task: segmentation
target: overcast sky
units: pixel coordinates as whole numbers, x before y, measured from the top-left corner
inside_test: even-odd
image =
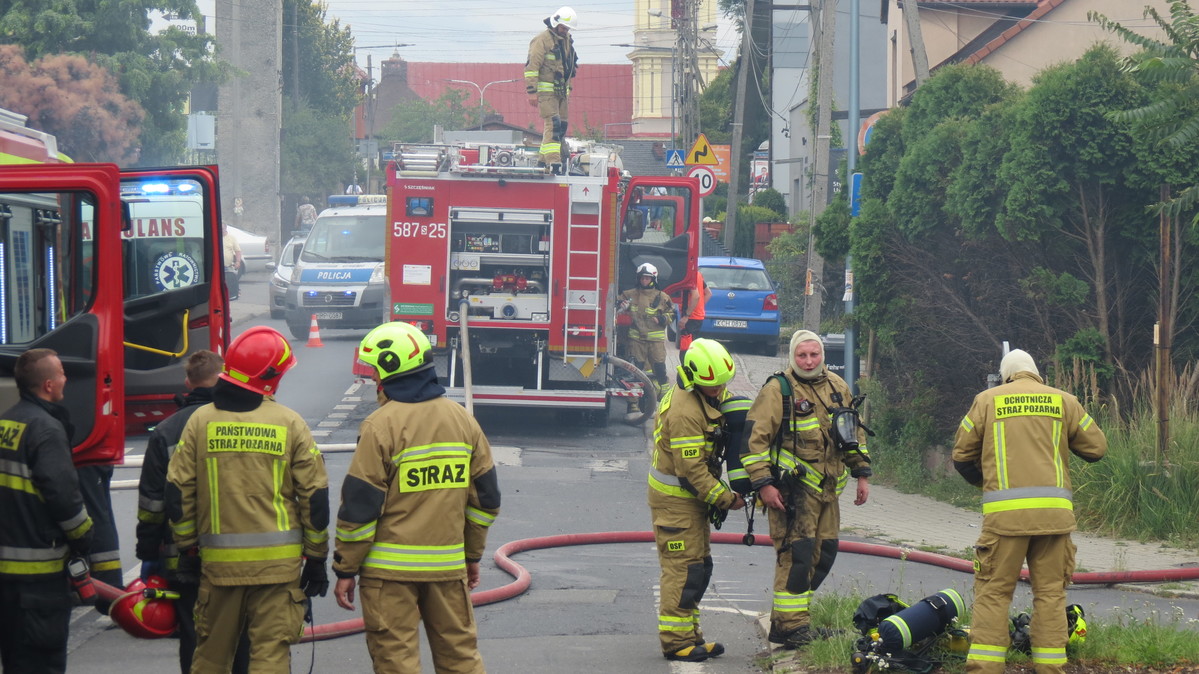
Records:
[[[365,66],[365,55],[371,52],[375,64],[391,55],[396,43],[412,45],[397,50],[405,60],[423,62],[486,62],[503,63],[524,62],[530,40],[543,27],[542,20],[558,9],[562,0],[537,1],[515,0],[504,2],[493,0],[327,0],[328,17],[338,19],[353,32],[359,63]],[[634,0],[595,0],[572,5],[578,14],[579,26],[574,35],[581,63],[627,63],[626,55],[631,48],[611,45],[633,43]],[[731,21],[719,16],[716,46],[725,52],[724,63],[735,58],[738,36]]]

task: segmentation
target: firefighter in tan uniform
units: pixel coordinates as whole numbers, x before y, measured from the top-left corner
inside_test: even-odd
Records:
[[[773,376],[760,390],[747,416],[741,460],[762,502],[769,508],[769,525],[777,556],[773,585],[773,602],[768,640],[790,649],[803,647],[813,639],[808,609],[812,596],[830,572],[838,551],[840,519],[839,498],[850,477],[857,478],[855,505],[863,505],[869,497],[868,478],[872,475],[864,431],[853,417],[843,435],[834,432],[833,409],[848,407],[853,397],[845,381],[825,367],[823,341],[812,331],[799,330],[791,338],[786,371]]]
[[[193,674],[228,673],[244,626],[251,644],[250,672],[286,674],[290,669],[290,646],[300,639],[309,597],[326,594],[329,519],[328,482],[323,460],[301,415],[268,398],[277,392],[280,379],[297,361],[286,339],[274,329],[259,326],[247,330],[232,342],[226,354],[225,369],[213,391],[213,403],[197,409],[188,420],[167,471],[166,506],[179,556],[174,583],[199,583],[194,615],[197,643],[191,670]]]
[[[1009,643],[1009,608],[1022,566],[1027,560],[1034,603],[1031,626],[1032,658],[1037,674],[1059,674],[1064,671],[1068,636],[1065,591],[1074,569],[1075,549],[1070,533],[1076,528],[1069,470],[1069,452],[1091,463],[1104,457],[1107,445],[1104,434],[1075,396],[1044,384],[1029,353],[1014,349],[1001,360],[1000,373],[1004,384],[978,394],[958,429],[952,456],[956,470],[970,483],[982,488],[983,526],[975,548],[975,582],[971,644],[967,659],[967,672],[1003,672]]]
[[[562,7],[553,15],[543,20],[548,29],[540,33],[531,41],[524,73],[529,104],[537,108],[543,123],[543,136],[539,152],[540,161],[555,174],[565,175],[562,150],[568,124],[568,98],[571,91],[571,82],[577,71],[577,57],[570,31],[578,26],[578,17],[571,7]]]
[[[678,372],[685,389],[673,388],[665,394],[659,406],[648,494],[661,570],[658,628],[663,655],[669,660],[698,662],[724,653],[723,644],[704,641],[699,625],[699,604],[711,578],[713,563],[710,551],[709,507],[724,510],[743,508],[746,502],[719,479],[723,467],[716,444],[721,436],[722,416],[720,408],[726,384],[735,374],[734,362],[723,346],[710,339],[695,340]]]
[[[337,520],[334,571],[338,578],[334,593],[339,606],[353,611],[355,586],[360,582],[367,646],[377,674],[420,672],[418,626],[423,619],[437,673],[481,673],[485,670],[477,647],[477,635],[469,591],[480,583],[480,565],[488,530],[500,510],[500,492],[489,444],[477,422],[460,405],[445,397],[432,361],[429,340],[416,326],[394,321],[373,329],[359,345],[359,360],[370,366],[387,400],[361,424],[358,444],[342,487],[342,498]]]
[[[637,286],[624,291],[617,301],[621,311],[629,312],[633,320],[628,332],[630,358],[637,367],[643,369],[654,381],[660,396],[668,381],[666,371],[666,327],[674,316],[675,307],[669,296],[657,287],[658,270],[653,264],[643,263],[636,269]]]

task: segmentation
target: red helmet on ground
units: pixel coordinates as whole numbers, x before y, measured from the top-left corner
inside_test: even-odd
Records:
[[[109,616],[128,633],[138,638],[153,639],[169,637],[177,630],[177,618],[174,603],[179,594],[166,591],[167,581],[161,577],[151,575],[144,581],[140,578],[133,581],[125,588],[125,592],[110,607]]]
[[[280,332],[265,326],[256,326],[247,330],[232,341],[225,356],[225,368],[220,378],[243,388],[265,395],[272,395],[277,392],[282,375],[295,365],[296,359],[289,342]]]

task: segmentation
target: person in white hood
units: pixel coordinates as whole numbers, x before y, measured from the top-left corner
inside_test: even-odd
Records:
[[[826,368],[823,342],[813,331],[801,330],[792,335],[785,371],[772,377],[761,389],[747,416],[741,460],[762,502],[769,508],[770,532],[777,552],[769,640],[791,649],[803,647],[814,638],[808,610],[811,597],[830,571],[838,551],[840,515],[838,498],[851,477],[856,478],[855,506],[865,504],[869,495],[868,479],[872,474],[864,429],[858,425],[850,438],[839,440],[833,429],[833,409],[849,407],[853,397],[846,381]]]

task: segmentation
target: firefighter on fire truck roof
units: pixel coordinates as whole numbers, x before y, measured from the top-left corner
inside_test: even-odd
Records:
[[[500,492],[489,443],[475,419],[447,396],[438,381],[428,338],[415,326],[400,321],[377,326],[359,345],[359,360],[373,369],[372,376],[387,398],[361,425],[358,444],[345,479],[336,527],[335,598],[341,607],[354,610],[354,590],[360,581],[367,645],[376,673],[387,674],[420,671],[418,624],[423,620],[437,672],[483,673],[469,591],[480,583],[480,565],[488,530],[499,512]]]
[[[619,302],[622,311],[628,311],[632,317],[632,324],[629,329],[629,351],[632,362],[652,377],[659,395],[668,382],[665,359],[666,327],[673,319],[675,308],[671,298],[657,287],[658,270],[653,264],[644,263],[638,266],[636,273],[637,285],[621,294]]]
[[[301,415],[273,401],[281,378],[297,361],[288,341],[272,328],[257,325],[236,337],[227,350],[224,371],[213,391],[213,403],[195,411],[185,427],[167,472],[166,509],[179,553],[175,583],[200,585],[195,614],[196,643],[192,674],[229,673],[244,625],[252,645],[250,671],[287,673],[290,667],[290,644],[300,640],[308,596],[326,595],[329,509],[327,476],[323,459]]]
[[[540,148],[540,161],[555,173],[564,175],[562,149],[568,124],[568,99],[576,72],[578,59],[570,33],[578,24],[577,14],[572,8],[564,6],[543,21],[548,29],[540,33],[531,41],[524,73],[529,104],[537,108],[543,123],[543,136]]]

